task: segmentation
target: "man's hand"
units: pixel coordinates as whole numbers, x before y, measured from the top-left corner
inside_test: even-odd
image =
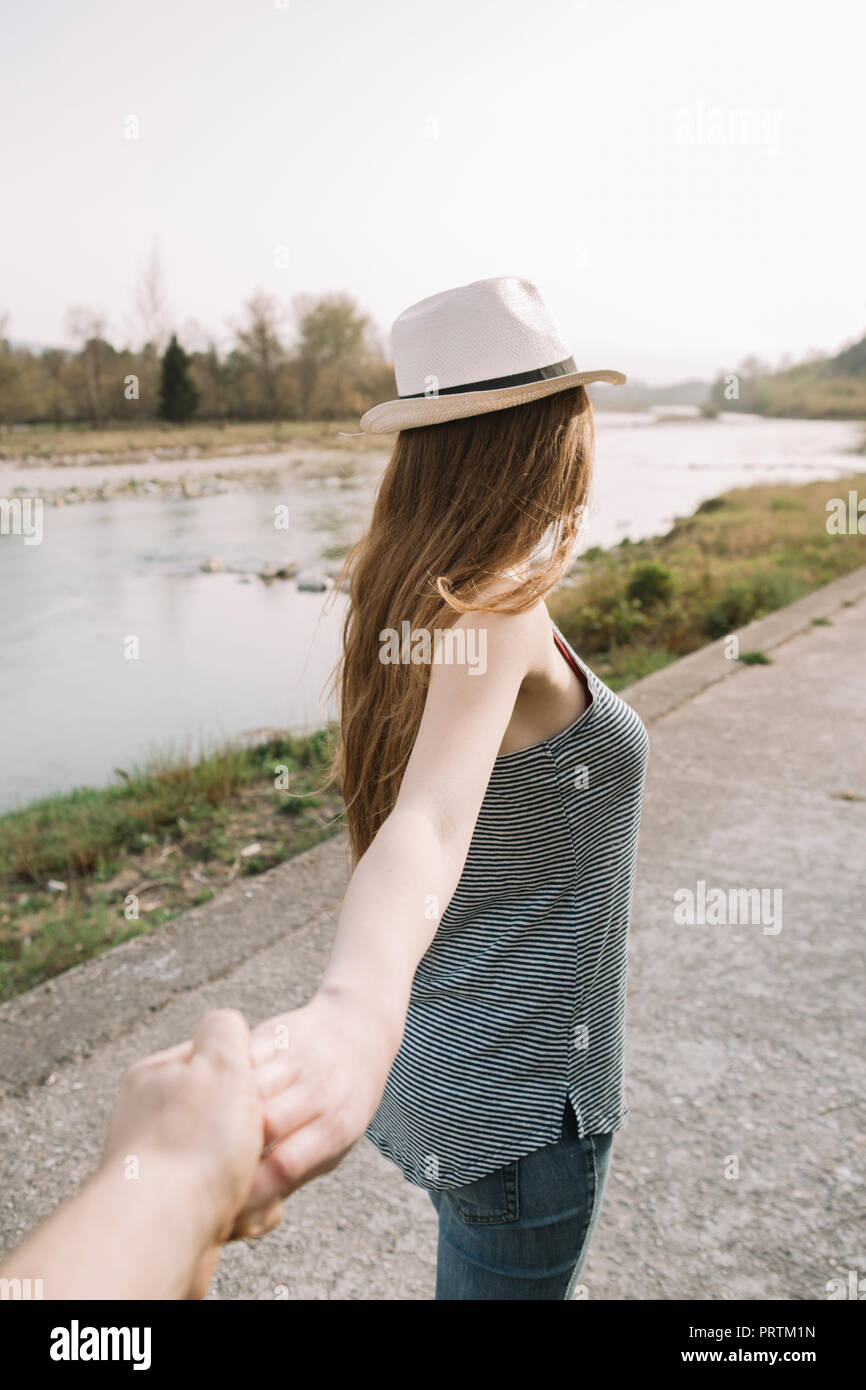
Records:
[[[192,1040],[134,1063],[124,1077],[105,1141],[103,1167],[122,1166],[132,1156],[138,1159],[142,1177],[146,1178],[149,1163],[162,1170],[167,1164],[193,1178],[212,1240],[217,1244],[227,1237],[252,1182],[263,1145],[263,1115],[252,1062],[248,1026],[240,1014],[229,1009],[210,1012],[200,1022]]]
[[[171,1167],[173,1180],[181,1173],[189,1176],[206,1238],[187,1291],[187,1298],[203,1299],[219,1257],[219,1246],[229,1237],[239,1211],[249,1191],[263,1147],[264,1118],[251,1056],[249,1028],[241,1015],[231,1010],[210,1012],[201,1020],[193,1039],[135,1063],[125,1075],[106,1138],[103,1169],[126,1163],[130,1156],[137,1157],[145,1175]],[[262,1235],[279,1224],[283,1209],[281,1200],[257,1209],[244,1231],[247,1236]]]
[[[264,1102],[266,1155],[261,1161],[251,1190],[233,1234],[238,1238],[255,1233],[263,1212],[276,1199],[286,1197],[309,1180],[333,1169],[362,1135],[378,1104],[400,1042],[376,1006],[350,990],[322,988],[306,1006],[263,1022],[252,1033],[258,1088]]]
[[[252,1062],[249,1031],[243,1018],[232,1010],[206,1014],[192,1040],[138,1062],[125,1074],[111,1120],[100,1167],[75,1195],[24,1242],[2,1266],[3,1277],[40,1277],[49,1299],[155,1299],[203,1297],[222,1242],[229,1235],[254,1178],[264,1139],[264,1119]],[[263,1206],[248,1234],[262,1234],[279,1220],[280,1203]]]

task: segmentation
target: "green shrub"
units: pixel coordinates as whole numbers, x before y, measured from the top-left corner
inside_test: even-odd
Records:
[[[626,594],[628,599],[646,608],[665,601],[672,595],[674,584],[673,575],[669,568],[655,561],[647,561],[635,567],[632,571],[627,587]]]
[[[587,652],[605,651],[615,647],[628,645],[637,639],[649,626],[648,619],[638,606],[624,598],[612,599],[605,607],[595,604],[586,604],[576,615],[577,639]]]
[[[703,618],[702,631],[712,639],[719,638],[744,625],[759,616],[783,606],[797,596],[797,588],[791,575],[783,570],[777,573],[757,573],[747,580],[730,583],[708,607]]]
[[[714,602],[709,605],[703,619],[702,630],[711,639],[717,639],[744,625],[754,617],[758,606],[752,586],[746,583],[736,583],[728,586]]]

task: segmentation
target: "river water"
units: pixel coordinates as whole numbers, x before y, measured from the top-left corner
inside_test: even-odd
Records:
[[[311,452],[261,457],[69,467],[0,465],[0,498],[24,486],[32,497],[63,486],[123,479],[205,478],[222,468],[250,472],[250,485],[208,495],[167,499],[157,493],[45,508],[42,544],[25,545],[21,536],[0,534],[0,594],[3,630],[0,658],[0,810],[80,784],[98,785],[154,754],[200,749],[241,733],[268,727],[315,728],[333,711],[322,692],[337,654],[343,595],[300,592],[293,581],[263,582],[257,575],[263,564],[294,560],[304,569],[324,568],[333,547],[346,544],[362,530],[385,455]],[[769,481],[827,479],[862,470],[862,425],[848,422],[772,421],[744,416],[662,422],[649,414],[599,415],[596,480],[585,544],[609,545],[662,532],[705,499],[733,486]],[[226,573],[203,574],[200,563],[214,553],[224,558]],[[275,508],[288,507],[289,530],[275,529]]]

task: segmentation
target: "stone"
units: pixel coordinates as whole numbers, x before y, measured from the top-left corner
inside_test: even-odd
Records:
[[[333,586],[333,580],[321,573],[306,572],[300,575],[297,580],[297,589],[302,592],[324,592]]]

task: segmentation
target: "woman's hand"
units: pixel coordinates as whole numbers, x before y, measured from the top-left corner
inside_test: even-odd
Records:
[[[232,1235],[240,1239],[257,1231],[265,1209],[313,1178],[334,1169],[363,1133],[378,1105],[401,1038],[380,1006],[355,990],[323,985],[307,1005],[264,1022],[253,1031],[252,1053],[264,1109],[266,1151]]]

